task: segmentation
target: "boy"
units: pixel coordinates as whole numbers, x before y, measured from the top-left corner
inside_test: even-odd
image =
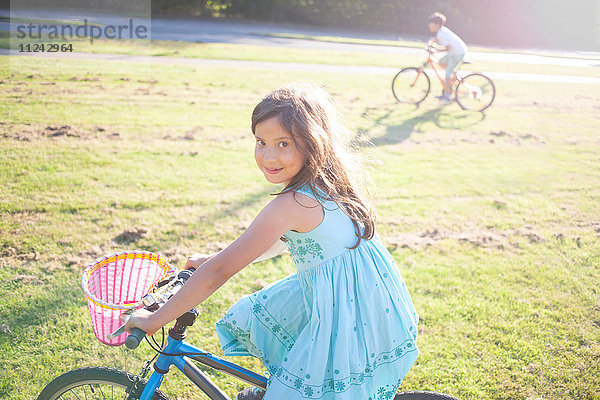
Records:
[[[443,46],[437,50],[448,52],[440,60],[440,64],[445,65],[445,82],[443,94],[437,98],[447,104],[451,101],[450,96],[452,91],[451,84],[452,78],[457,66],[464,58],[468,48],[464,41],[452,31],[445,26],[446,22],[446,16],[436,11],[428,17],[430,32],[436,34],[434,42]]]

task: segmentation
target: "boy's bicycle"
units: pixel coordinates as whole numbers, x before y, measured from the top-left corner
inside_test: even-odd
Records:
[[[432,58],[432,54],[435,53],[435,48],[431,45],[427,45],[425,49],[428,54],[427,60],[419,67],[411,67],[405,68],[396,74],[392,82],[392,90],[397,102],[416,105],[422,103],[431,91],[431,84],[430,79],[425,70],[426,66],[430,66],[439,80],[444,86],[444,78],[437,70],[441,68],[439,62]],[[496,92],[495,86],[492,80],[482,73],[470,73],[464,76],[454,72],[451,85],[454,98],[461,108],[465,110],[479,111],[483,111],[489,107],[494,100]]]
[[[168,331],[168,336],[165,343],[164,328],[161,345],[152,336],[150,341],[143,331],[136,328],[123,342],[128,349],[136,349],[144,338],[156,353],[152,359],[146,361],[140,374],[136,375],[113,368],[99,367],[86,367],[64,373],[49,383],[39,395],[38,400],[81,399],[91,400],[96,399],[101,400],[115,399],[168,400],[167,395],[160,391],[160,387],[171,366],[179,370],[211,400],[231,400],[226,393],[213,382],[192,360],[212,369],[220,371],[265,391],[267,387],[267,377],[242,367],[185,342],[187,328],[194,324],[198,313],[195,308],[178,317],[175,323]],[[155,311],[179,290],[195,270],[191,269],[182,271],[153,285],[152,292],[145,295],[140,303],[148,310]],[[419,391],[411,391],[399,393],[381,393],[378,399],[411,400],[458,400],[454,397],[439,393]],[[107,336],[111,340],[124,334],[122,327]],[[153,362],[154,371],[147,380],[145,379]]]

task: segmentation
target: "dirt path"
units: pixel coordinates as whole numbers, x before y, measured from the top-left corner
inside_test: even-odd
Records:
[[[13,57],[31,57],[91,60],[101,60],[123,62],[134,62],[184,65],[200,65],[242,68],[265,69],[274,69],[294,71],[302,71],[359,74],[376,74],[393,76],[398,70],[397,68],[387,67],[320,64],[272,62],[264,61],[234,60],[195,58],[174,57],[158,56],[144,56],[90,53],[20,53],[6,49],[0,49],[0,55],[9,55]],[[600,78],[579,76],[518,73],[502,72],[485,73],[495,80],[522,81],[528,81],[556,83],[600,84]]]

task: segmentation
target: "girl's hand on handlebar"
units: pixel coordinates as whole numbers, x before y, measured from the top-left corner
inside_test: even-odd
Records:
[[[149,335],[153,335],[160,327],[155,324],[152,318],[153,313],[144,309],[140,309],[135,311],[125,324],[124,328],[127,332],[131,332],[134,328],[138,328],[144,331]]]
[[[185,268],[186,270],[192,268],[198,269],[202,264],[212,257],[212,255],[211,255],[196,253],[189,257],[186,263]]]

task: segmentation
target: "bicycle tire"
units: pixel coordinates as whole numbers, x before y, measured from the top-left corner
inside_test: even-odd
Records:
[[[426,391],[410,391],[406,392],[400,392],[395,395],[394,400],[458,400],[457,398],[446,394]]]
[[[63,395],[76,388],[83,388],[85,396],[80,398],[88,398],[85,389],[85,385],[93,389],[92,385],[107,384],[119,387],[123,389],[119,398],[124,398],[127,393],[127,389],[133,386],[135,375],[119,370],[113,368],[97,367],[87,367],[67,372],[59,376],[49,383],[42,391],[36,400],[58,400]],[[145,386],[147,380],[140,380],[133,393],[130,393],[128,399],[138,399],[142,392]],[[169,400],[165,394],[157,389],[152,398],[154,400]],[[103,398],[105,396],[102,390],[100,390]]]
[[[392,81],[392,91],[395,98],[399,103],[418,105],[429,95],[431,88],[430,79],[426,72],[415,67],[409,67],[401,70],[395,75]],[[420,87],[415,87],[416,81],[418,78]],[[411,80],[415,81],[412,85],[410,84]],[[412,78],[416,75],[416,78]]]
[[[494,82],[486,75],[479,73],[471,73],[461,78],[456,88],[455,95],[456,101],[463,110],[467,110],[483,112],[485,110],[490,107],[494,100],[496,95],[496,90]],[[468,80],[472,80],[477,78],[483,79],[488,85],[489,91],[486,86],[486,95],[490,92],[489,98],[483,103],[480,102],[480,106],[474,107],[467,103],[467,98],[471,96],[462,97],[462,88],[466,86]],[[477,85],[480,91],[482,85]],[[466,93],[469,94],[471,91],[467,89]],[[483,96],[483,90],[479,95]]]

